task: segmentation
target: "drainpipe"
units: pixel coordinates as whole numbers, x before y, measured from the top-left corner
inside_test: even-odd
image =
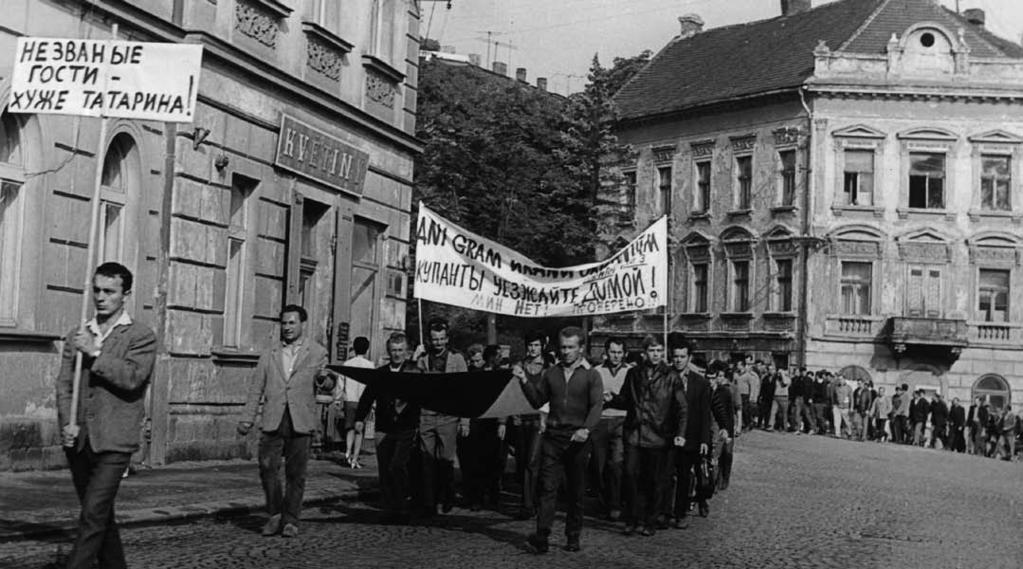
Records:
[[[800,284],[801,289],[796,336],[799,365],[806,366],[806,343],[808,324],[808,287],[809,279],[808,275],[810,246],[810,227],[813,188],[812,179],[812,150],[814,119],[813,111],[807,103],[805,95],[805,86],[799,88],[800,101],[806,113],[808,126],[807,131],[805,159],[806,164],[804,186],[802,220],[802,234],[800,238],[802,254],[802,262]]]

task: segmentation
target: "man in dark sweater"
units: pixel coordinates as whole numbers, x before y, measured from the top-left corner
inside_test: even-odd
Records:
[[[375,423],[377,460],[385,523],[405,523],[408,519],[408,499],[410,490],[409,465],[420,419],[420,408],[418,404],[382,395],[372,386],[368,386],[360,397],[355,414],[355,432],[361,435],[364,429],[365,420],[374,404],[376,404],[376,418]],[[379,369],[391,372],[419,372],[415,362],[408,359],[407,340],[403,333],[393,333],[386,342],[390,362]]]
[[[670,470],[675,476],[676,482],[673,495],[665,502],[667,513],[674,518],[673,524],[676,529],[684,529],[688,527],[688,516],[690,501],[689,490],[695,470],[698,485],[703,480],[700,466],[703,459],[709,456],[711,440],[711,386],[704,377],[690,367],[690,353],[688,342],[682,338],[669,339],[672,369],[680,376],[682,385],[686,395],[687,411],[687,421],[684,436],[684,446],[673,449],[674,457],[673,466]],[[702,517],[709,515],[709,506],[705,497],[697,496],[699,512]],[[669,481],[668,490],[672,489]]]
[[[549,402],[550,409],[542,439],[539,508],[536,533],[529,536],[528,544],[533,552],[542,554],[548,551],[550,534],[554,519],[561,471],[565,474],[565,492],[567,504],[565,551],[579,551],[583,517],[583,500],[586,483],[585,475],[590,453],[589,433],[599,422],[603,405],[603,387],[600,374],[593,370],[583,356],[585,333],[578,327],[567,327],[560,332],[560,363],[546,369],[537,383],[530,382],[521,366],[514,368],[513,373],[521,382],[523,393],[536,409]]]
[[[949,414],[951,426],[951,449],[956,452],[963,453],[966,449],[965,429],[966,423],[966,410],[960,403],[959,398],[953,398]]]
[[[942,449],[948,449],[948,445],[947,426],[949,413],[949,409],[940,394],[936,393],[933,400],[930,404],[930,409],[932,428],[932,432],[929,445],[934,448],[938,448],[937,442],[940,443]]]

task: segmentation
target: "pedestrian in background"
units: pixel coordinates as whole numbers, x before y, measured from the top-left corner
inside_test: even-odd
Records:
[[[782,432],[786,432],[790,430],[789,425],[789,379],[786,375],[785,370],[777,369],[774,363],[767,363],[767,375],[772,378],[774,396],[770,406],[769,421],[765,428],[770,429],[772,422],[775,431]]]
[[[598,495],[602,510],[611,521],[617,521],[621,514],[622,502],[621,497],[623,484],[622,480],[624,460],[624,450],[623,429],[627,411],[611,406],[611,402],[620,395],[630,366],[624,362],[625,344],[623,340],[616,338],[608,338],[604,344],[606,361],[595,367],[600,375],[604,391],[604,406],[598,426],[592,434],[592,482],[598,489]]]
[[[687,340],[680,338],[669,339],[669,345],[672,369],[681,377],[681,384],[686,395],[687,419],[683,446],[671,449],[674,457],[669,468],[669,477],[674,474],[675,482],[673,492],[670,481],[667,488],[669,495],[664,504],[667,513],[672,519],[671,524],[677,529],[688,528],[688,516],[691,502],[690,489],[694,479],[698,487],[710,486],[709,481],[702,480],[703,471],[700,467],[703,460],[709,458],[712,432],[711,399],[711,387],[705,377],[690,367],[690,350]],[[700,517],[709,516],[708,496],[697,494],[697,502]]]
[[[949,414],[949,419],[951,426],[951,447],[953,451],[961,453],[966,452],[966,413],[958,398],[953,398]]]
[[[885,394],[885,387],[878,387],[877,397],[874,398],[869,414],[874,422],[874,428],[875,440],[882,442],[889,440],[889,418],[893,410],[892,399]]]
[[[893,399],[894,413],[894,424],[898,432],[897,442],[903,444],[910,444],[912,440],[912,434],[910,421],[910,414],[911,398],[907,384],[903,383],[897,390],[895,399]]]
[[[518,515],[518,519],[528,519],[536,515],[536,507],[538,496],[538,480],[540,465],[541,437],[545,424],[545,417],[550,407],[546,404],[536,413],[519,415],[511,419],[514,432],[513,442],[516,466],[516,480],[520,482],[522,487],[520,508]],[[529,382],[534,384],[538,383],[548,366],[544,354],[544,335],[538,331],[529,331],[524,338],[526,354],[522,361],[512,369],[520,368]]]
[[[542,447],[540,477],[540,501],[536,532],[528,537],[528,544],[533,552],[541,554],[548,552],[550,535],[554,520],[560,481],[564,475],[567,510],[565,526],[566,542],[564,549],[570,552],[579,551],[583,519],[583,500],[586,483],[586,472],[590,451],[590,432],[598,425],[603,404],[603,388],[599,373],[592,369],[584,357],[585,333],[578,327],[568,327],[559,332],[560,362],[542,372],[539,382],[531,383],[521,367],[516,367],[512,373],[520,380],[523,392],[532,405],[537,408],[546,403],[551,404],[546,427],[542,437]]]
[[[912,398],[910,405],[909,415],[912,428],[913,437],[912,442],[914,446],[924,446],[925,440],[924,436],[928,416],[930,412],[930,407],[929,403],[923,396],[922,390],[913,390]]]
[[[827,379],[827,373],[823,370],[818,370],[815,377],[812,388],[813,406],[814,419],[817,426],[818,434],[825,435],[828,433],[828,424],[830,420],[829,405],[829,383]]]
[[[340,375],[334,394],[335,401],[342,406],[345,437],[345,460],[349,467],[356,469],[361,468],[360,458],[364,434],[355,430],[355,421],[356,409],[364,391],[364,384]],[[344,361],[342,365],[348,367],[371,369],[375,366],[368,358],[370,343],[368,338],[360,336],[355,339],[353,343],[354,356]]]
[[[246,435],[254,425],[258,408],[262,402],[261,432],[259,446],[259,472],[270,518],[261,531],[264,536],[272,536],[279,532],[285,537],[295,537],[299,534],[298,524],[304,491],[311,438],[320,421],[320,412],[315,398],[316,388],[333,388],[333,381],[326,371],[327,353],[324,347],[304,336],[304,326],[309,316],[303,307],[290,303],[282,309],[280,316],[280,342],[261,356],[251,377],[246,402],[238,428],[239,433]],[[283,489],[279,477],[283,457],[286,483]]]
[[[744,358],[740,360],[736,363],[737,375],[736,381],[742,401],[742,409],[741,430],[748,431],[753,428],[757,418],[756,407],[759,403],[760,385],[760,380],[758,376]]]
[[[849,438],[852,433],[850,421],[850,414],[852,407],[852,398],[853,392],[851,387],[847,383],[843,375],[840,373],[835,377],[834,388],[834,396],[832,400],[834,431],[834,436],[841,438]]]
[[[133,320],[125,310],[125,303],[132,293],[133,274],[121,264],[109,262],[97,266],[92,278],[92,297],[95,317],[69,333],[65,341],[56,383],[58,420],[62,426],[61,436],[73,483],[81,505],[75,542],[67,563],[68,569],[90,569],[95,566],[107,569],[121,569],[127,567],[114,510],[114,503],[123,474],[130,464],[131,455],[139,448],[138,430],[144,417],[145,390],[151,379],[156,353],[156,336],[150,328]],[[75,362],[80,354],[82,363],[76,424],[70,424]]]
[[[712,389],[711,404],[712,426],[712,463],[716,465],[714,485],[718,490],[726,490],[729,485],[734,453],[734,441],[736,432],[734,419],[735,415],[736,403],[731,383],[731,371],[721,362],[714,361],[707,368],[707,379]]]
[[[949,443],[947,432],[947,426],[949,414],[949,409],[939,393],[935,393],[934,398],[929,407],[932,426],[932,431],[929,443],[930,447],[935,448],[948,449]]]

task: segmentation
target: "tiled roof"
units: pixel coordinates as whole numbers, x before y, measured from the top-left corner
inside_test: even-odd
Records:
[[[939,21],[954,32],[962,26],[973,57],[1023,57],[1023,48],[1002,39],[929,0],[840,0],[801,13],[743,24],[710,29],[685,39],[674,40],[659,52],[649,64],[615,95],[623,120],[668,113],[703,104],[800,87],[814,72],[813,50],[822,39],[830,49],[862,53],[883,53],[893,32],[901,36],[908,26],[919,21]]]

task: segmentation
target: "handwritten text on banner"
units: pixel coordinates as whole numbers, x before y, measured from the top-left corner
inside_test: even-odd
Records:
[[[514,251],[467,231],[445,219],[421,204],[416,233],[416,265],[414,294],[417,298],[489,312],[525,317],[581,316],[650,309],[665,305],[667,286],[667,220],[662,217],[625,247],[602,262],[563,268],[543,267]]]

